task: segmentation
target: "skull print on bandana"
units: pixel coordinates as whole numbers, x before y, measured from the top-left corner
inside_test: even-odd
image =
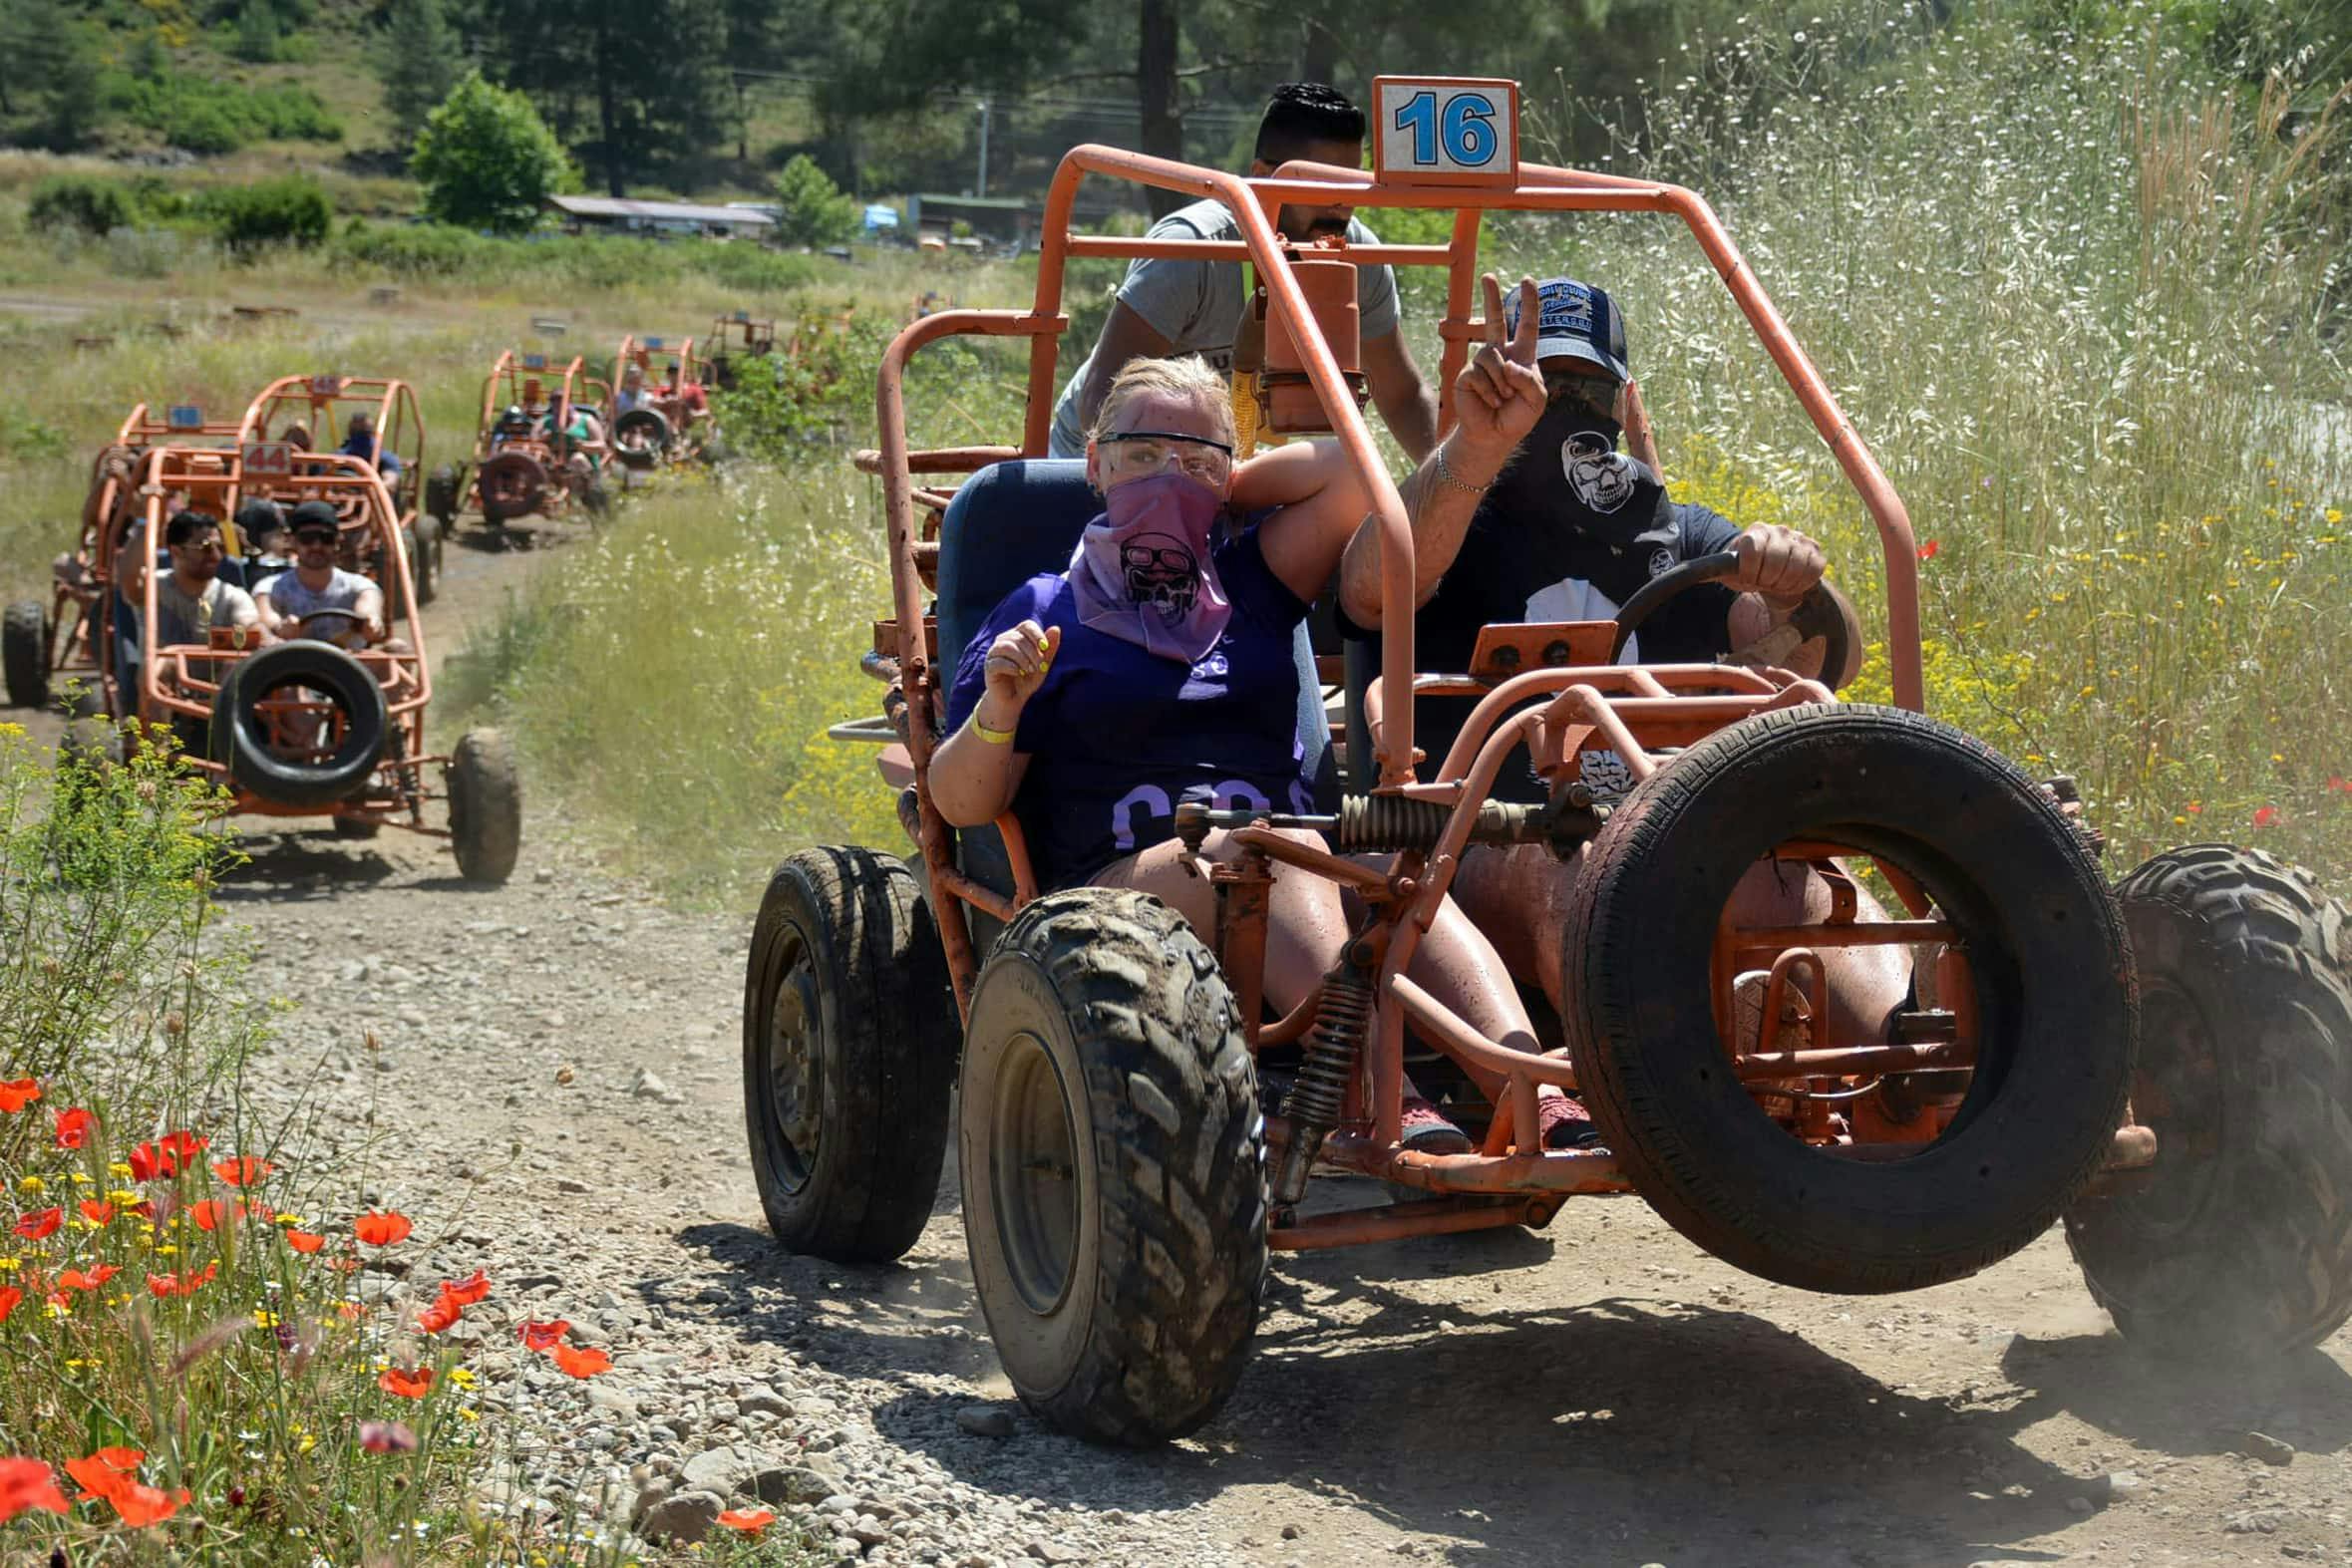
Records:
[[[1663,486],[1648,466],[1617,450],[1618,424],[1563,401],[1552,406],[1520,445],[1519,453],[1496,483],[1494,500],[1510,516],[1578,531],[1599,543],[1622,546],[1667,528],[1672,518]],[[1554,470],[1548,454],[1556,451],[1558,468]]]
[[[1106,514],[1087,526],[1067,571],[1082,624],[1147,649],[1156,656],[1193,665],[1215,647],[1232,613],[1211,559],[1211,535],[1224,506],[1216,491],[1177,471],[1115,485],[1106,496]]]

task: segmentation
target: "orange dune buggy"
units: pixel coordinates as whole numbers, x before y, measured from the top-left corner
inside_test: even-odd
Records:
[[[300,429],[319,450],[331,450],[355,414],[369,416],[372,436],[344,440],[344,449],[381,470],[390,470],[385,481],[406,543],[411,576],[420,605],[433,602],[446,544],[442,521],[419,512],[426,465],[425,427],[414,391],[404,382],[382,378],[322,374],[279,378],[256,396],[243,419],[238,440],[249,450],[283,438],[289,429]],[[247,470],[245,493],[279,500],[274,477]]]
[[[579,355],[557,365],[545,353],[503,351],[486,378],[475,449],[470,462],[437,468],[425,488],[426,507],[448,530],[462,508],[476,509],[493,528],[533,514],[550,518],[562,516],[575,496],[593,518],[602,514],[610,503],[600,478],[610,452],[607,438],[575,420],[559,430],[550,425],[550,411],[557,408],[590,415],[599,425],[610,412],[611,387],[585,374]]]
[[[111,562],[103,522],[117,511],[144,454],[157,443],[224,450],[238,446],[241,424],[207,420],[197,405],[154,406],[144,403],[134,406],[110,443],[95,457],[75,549],[54,563],[51,601],[26,600],[10,604],[0,616],[0,664],[10,705],[23,708],[45,708],[56,682],[94,681],[100,672],[96,652],[107,635],[112,600]],[[91,714],[99,710],[87,692],[81,702]]]
[[[722,391],[732,391],[737,386],[740,372],[736,358],[752,359],[763,358],[777,351],[776,323],[771,319],[756,319],[747,311],[739,310],[732,314],[715,317],[706,341],[709,349],[705,360],[711,385]]]
[[[617,395],[628,367],[634,365],[646,375],[647,401],[625,412],[615,412],[611,424],[610,443],[613,457],[627,470],[640,473],[664,466],[680,466],[695,460],[705,428],[684,396],[663,396],[664,381],[654,376],[654,356],[663,356],[663,365],[677,368],[681,390],[689,384],[698,385],[705,368],[696,362],[694,338],[643,337],[631,335],[622,338],[614,360],[611,383]]]
[[[501,882],[510,873],[519,846],[519,790],[511,753],[498,731],[471,731],[448,757],[426,752],[425,715],[433,693],[427,645],[409,568],[411,552],[390,488],[368,461],[338,453],[305,453],[275,441],[221,449],[160,444],[141,452],[122,479],[104,486],[98,538],[106,581],[132,585],[135,624],[96,639],[96,708],[79,723],[78,747],[108,746],[127,722],[169,733],[188,766],[215,779],[229,791],[228,812],[284,817],[328,816],[341,836],[370,837],[387,824],[451,840],[462,875]],[[168,519],[182,507],[222,519],[256,491],[291,505],[318,498],[335,507],[345,539],[343,557],[366,565],[384,593],[387,640],[369,647],[355,615],[333,610],[314,613],[288,640],[268,641],[253,627],[211,626],[200,643],[164,642],[157,595],[169,566],[153,560],[143,572],[121,556],[137,525],[149,541],[164,540]],[[423,806],[439,792],[449,799],[448,827],[427,825]]]
[[[2313,1345],[2352,1315],[2352,922],[2304,873],[2257,852],[2210,843],[2161,854],[2110,888],[2068,784],[2037,779],[1923,710],[1915,549],[1904,507],[1705,200],[1671,184],[1517,162],[1513,84],[1386,78],[1373,172],[1295,163],[1262,180],[1095,146],[1067,154],[1049,192],[1033,308],[944,310],[908,324],[881,359],[877,402],[894,602],[863,663],[889,684],[884,717],[837,733],[879,741],[915,855],[844,845],[795,854],[772,877],[748,957],[743,1054],[752,1163],[772,1228],[787,1247],[837,1260],[890,1260],[912,1245],[931,1213],[954,1105],[964,1222],[975,1288],[1012,1387],[1047,1421],[1098,1440],[1163,1441],[1206,1421],[1236,1384],[1256,1323],[1269,1253],[1548,1221],[1571,1195],[1634,1192],[1707,1251],[1765,1278],[1824,1292],[1891,1292],[1957,1279],[2010,1255],[2060,1219],[2093,1291],[2128,1337],[2205,1359]],[[1045,461],[1068,260],[1147,255],[1249,261],[1272,307],[1259,416],[1274,431],[1332,430],[1377,504],[1386,640],[1347,677],[1353,767],[1315,811],[1178,801],[1173,829],[1217,892],[1215,929],[1195,930],[1146,894],[1089,885],[1039,895],[1016,818],[959,833],[933,807],[928,777],[949,674],[998,599],[1032,574],[1061,570],[1097,504],[1077,463]],[[1472,670],[1422,672],[1415,663],[1413,533],[1326,324],[1309,302],[1308,272],[1336,263],[1446,268],[1442,386],[1449,392],[1484,324],[1472,316],[1487,212],[1657,212],[1689,229],[1857,492],[1881,538],[1893,707],[1853,706],[1784,669],[1614,663],[1624,633],[1721,560],[1668,571],[1608,622],[1487,627]],[[1489,1039],[1405,973],[1471,844],[1533,844],[1574,865],[1560,1051]],[[921,349],[958,333],[1025,339],[1030,369],[1024,429],[1005,446],[910,452],[901,377]],[[1364,913],[1342,961],[1288,1017],[1265,1009],[1269,877],[1336,881]],[[1133,239],[1073,232],[1073,197],[1089,174],[1224,201],[1243,230],[1235,242]],[[1290,248],[1273,227],[1281,205],[1452,208],[1449,243]],[[1827,1010],[1822,954],[1874,947],[1906,954],[1910,994],[1874,1028],[1842,1027]],[[1471,1153],[1422,1153],[1400,1141],[1407,1059],[1423,1085],[1451,1067]],[[1822,916],[1771,927],[1730,915],[1733,886],[1753,867],[1820,879]],[[1475,696],[1476,711],[1430,780],[1416,777],[1416,702]],[[1580,1096],[1607,1146],[1547,1150],[1537,1132],[1539,1085]],[[1422,1196],[1374,1209],[1305,1202],[1312,1175],[1365,1175]],[[1298,739],[1311,763],[1331,746],[1318,672],[1300,633]],[[1493,798],[1498,769],[1523,743],[1552,788],[1542,807]],[[1581,783],[1581,756],[1614,752],[1635,783],[1613,802]],[[1197,857],[1216,828],[1243,852],[1219,864]],[[1639,455],[1655,457],[1637,406],[1625,423]],[[1473,1067],[1507,1086],[1490,1102],[1469,1084]]]

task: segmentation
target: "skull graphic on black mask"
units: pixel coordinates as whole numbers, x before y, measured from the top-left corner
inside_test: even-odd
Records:
[[[1168,533],[1142,532],[1122,542],[1121,560],[1129,602],[1140,607],[1149,607],[1174,620],[1189,614],[1198,596],[1201,581],[1197,559],[1181,538]]]
[[[1582,501],[1595,512],[1610,513],[1619,509],[1632,494],[1646,471],[1637,462],[1616,452],[1607,435],[1594,431],[1580,431],[1569,434],[1560,447],[1563,473]]]

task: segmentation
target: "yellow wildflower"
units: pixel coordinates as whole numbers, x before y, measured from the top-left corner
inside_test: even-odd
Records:
[[[474,1387],[478,1381],[477,1375],[469,1369],[462,1367],[451,1369],[449,1376],[450,1383],[462,1389]]]
[[[129,1163],[119,1162],[111,1162],[108,1167],[109,1174],[120,1180],[130,1180],[134,1178],[135,1173]]]
[[[19,1186],[21,1191],[37,1195],[46,1191],[46,1184],[41,1176],[27,1174],[20,1179]]]
[[[277,1315],[264,1309],[256,1309],[253,1315],[256,1328],[265,1330],[277,1327],[280,1321]]]

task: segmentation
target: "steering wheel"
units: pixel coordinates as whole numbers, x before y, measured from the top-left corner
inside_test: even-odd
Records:
[[[1614,663],[1635,631],[1668,600],[1701,584],[1726,580],[1738,570],[1739,556],[1727,549],[1686,561],[1651,579],[1625,602],[1614,618],[1616,629],[1610,656]],[[1789,622],[1804,639],[1823,638],[1825,646],[1821,678],[1825,684],[1835,684],[1848,667],[1851,651],[1847,619],[1825,581],[1816,584],[1800,601]]]
[[[293,637],[300,640],[315,640],[343,646],[354,631],[360,633],[363,645],[368,641],[366,635],[367,621],[354,610],[328,607],[312,611],[295,622]],[[345,630],[334,634],[313,630],[313,623],[328,620],[344,622]]]

